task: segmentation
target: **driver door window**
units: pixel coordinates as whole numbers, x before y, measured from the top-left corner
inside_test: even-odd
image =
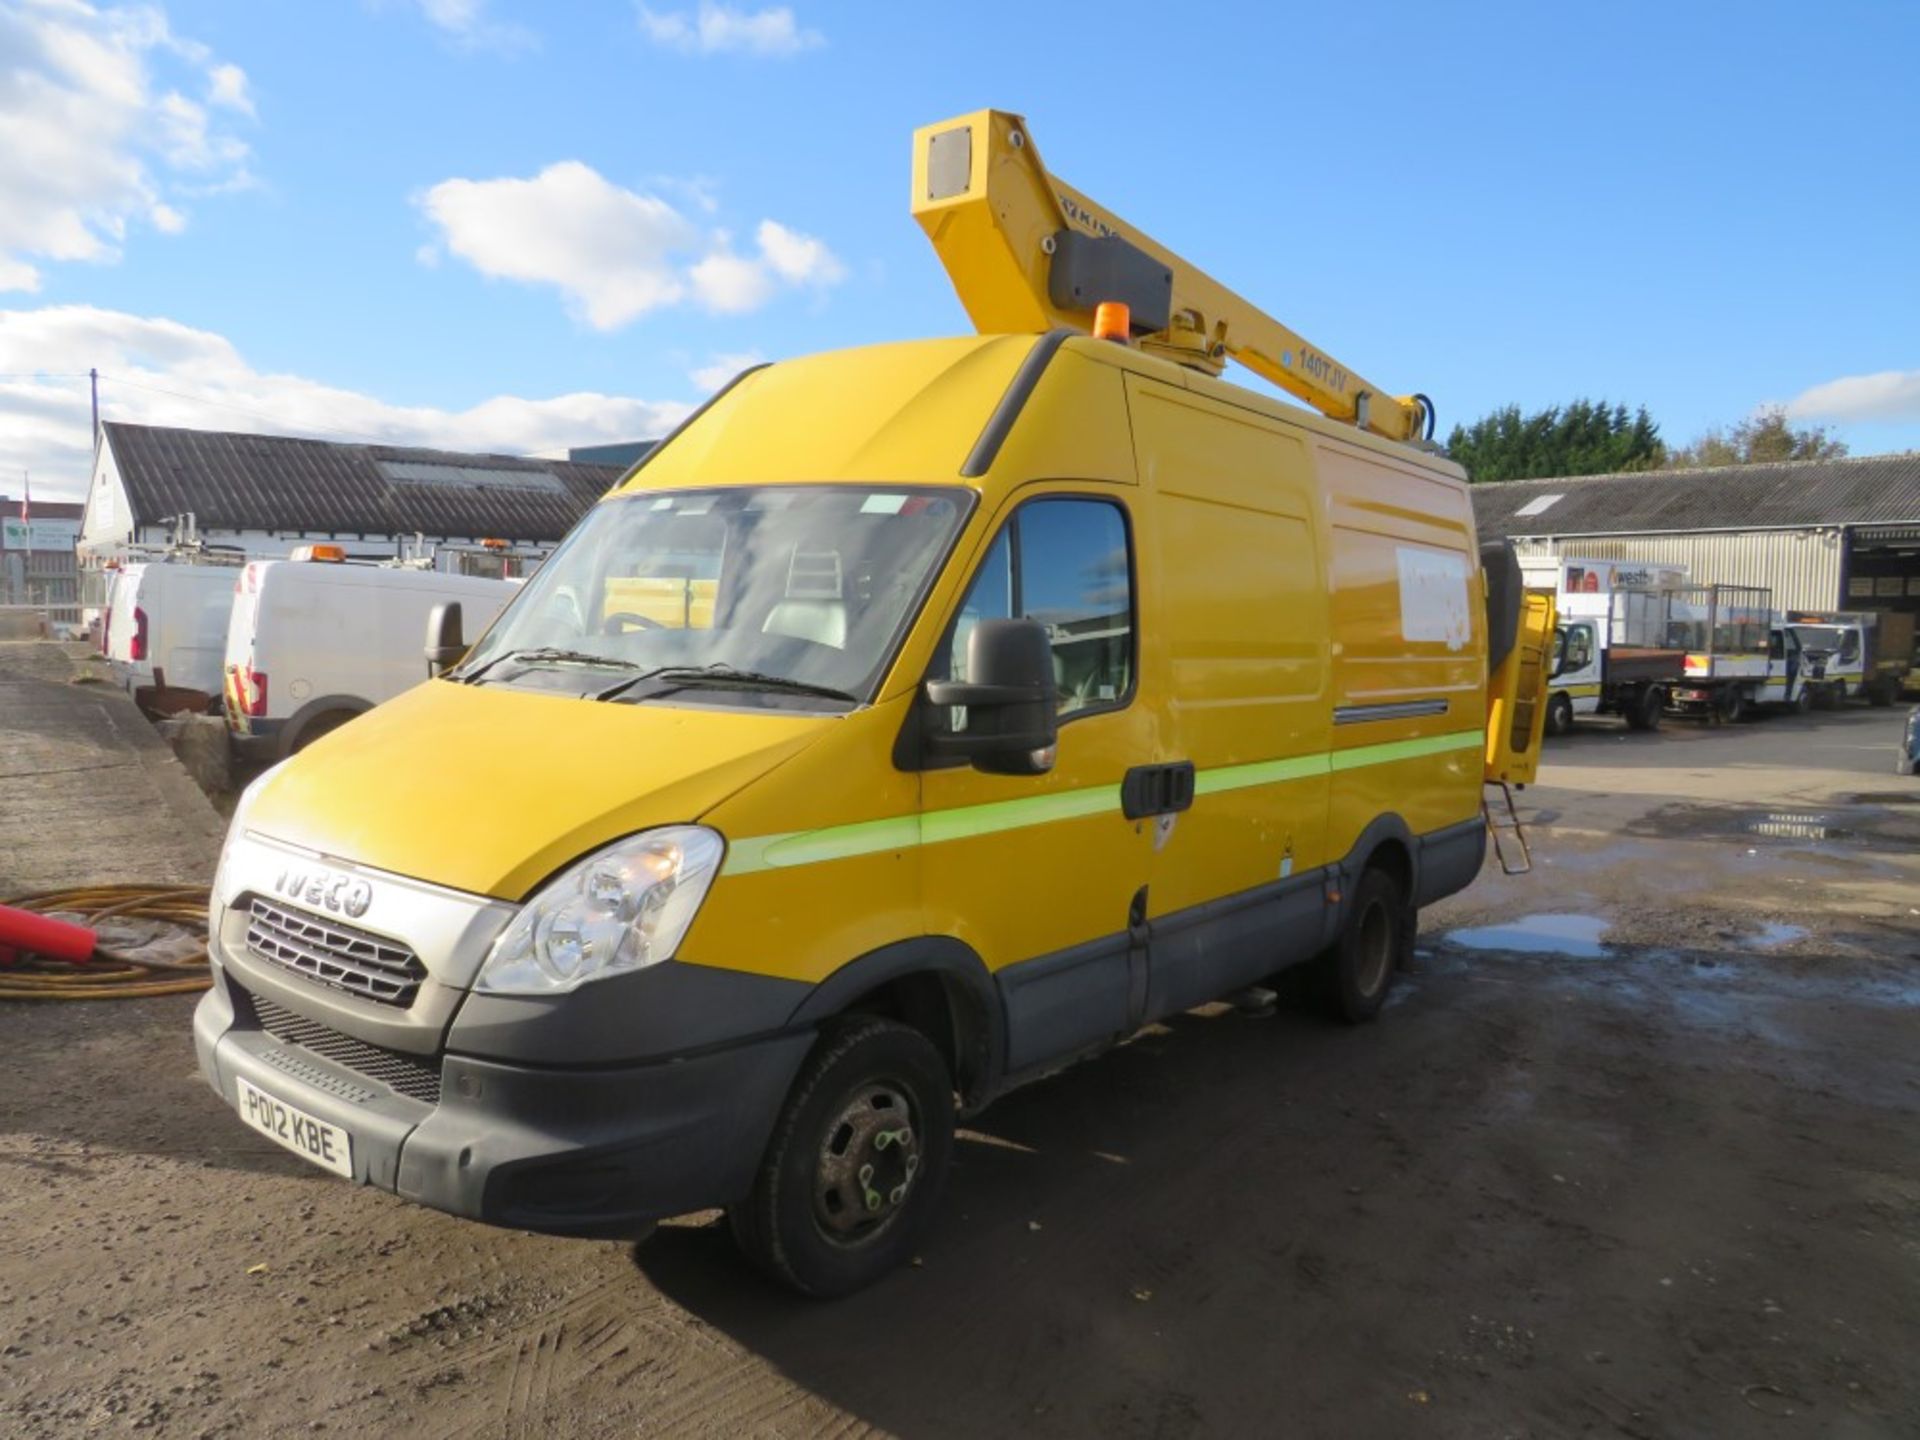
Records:
[[[985,619],[1034,618],[1047,625],[1052,645],[1059,714],[1064,718],[1123,706],[1131,691],[1133,671],[1133,613],[1130,542],[1125,517],[1118,505],[1100,499],[1058,498],[1027,502],[1019,508],[990,547],[957,614],[942,660],[950,678],[966,680],[968,644],[974,628]],[[963,715],[951,722],[963,726]]]

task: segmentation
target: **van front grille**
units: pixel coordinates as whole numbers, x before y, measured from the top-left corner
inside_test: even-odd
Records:
[[[409,947],[306,912],[284,907],[255,894],[250,901],[245,945],[255,957],[328,985],[387,1005],[410,1006],[426,974],[424,965]]]
[[[341,1033],[298,1014],[262,996],[247,995],[262,1030],[284,1044],[294,1046],[335,1063],[410,1098],[437,1106],[441,1093],[440,1066],[433,1060],[383,1049]]]

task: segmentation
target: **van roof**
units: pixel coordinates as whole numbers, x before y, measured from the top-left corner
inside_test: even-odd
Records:
[[[495,587],[509,582],[485,577],[461,575],[417,568],[336,562],[322,562],[277,559],[254,562],[261,584],[283,583],[287,577],[298,577],[302,583],[326,586],[349,586],[375,583],[455,588],[479,586]]]
[[[653,452],[615,493],[704,485],[783,482],[956,483],[964,478],[980,489],[1001,489],[1047,473],[1130,483],[1136,479],[1124,395],[1108,377],[1115,367],[1141,374],[1462,480],[1465,473],[1446,459],[1377,437],[1292,404],[1205,375],[1133,348],[1076,335],[1062,340],[1023,334],[910,341],[824,352],[748,372]],[[1006,433],[1006,443],[981,475],[968,475],[967,462],[1027,363],[1044,345],[1052,353]],[[1043,411],[1065,409],[1075,417],[1072,427],[1023,427],[1021,420]]]

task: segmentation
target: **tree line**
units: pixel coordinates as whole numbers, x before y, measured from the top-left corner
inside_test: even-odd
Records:
[[[1448,437],[1448,450],[1475,483],[1632,471],[1680,470],[1714,466],[1838,459],[1848,454],[1848,446],[1822,426],[1790,425],[1783,407],[1766,407],[1730,426],[1714,426],[1685,446],[1669,447],[1646,408],[1582,399],[1524,414],[1518,405],[1503,406],[1469,425],[1456,425]]]

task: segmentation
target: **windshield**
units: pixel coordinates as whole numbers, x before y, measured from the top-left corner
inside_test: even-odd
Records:
[[[1806,651],[1816,651],[1829,655],[1841,655],[1851,659],[1858,647],[1852,631],[1833,626],[1803,625],[1793,627]]]
[[[535,668],[547,671],[540,687],[597,690],[622,676],[671,672],[676,685],[637,685],[624,698],[637,701],[700,681],[739,691],[812,688],[868,699],[953,540],[972,497],[956,490],[816,484],[637,493],[599,504],[532,578],[455,674],[482,683],[523,683]]]

